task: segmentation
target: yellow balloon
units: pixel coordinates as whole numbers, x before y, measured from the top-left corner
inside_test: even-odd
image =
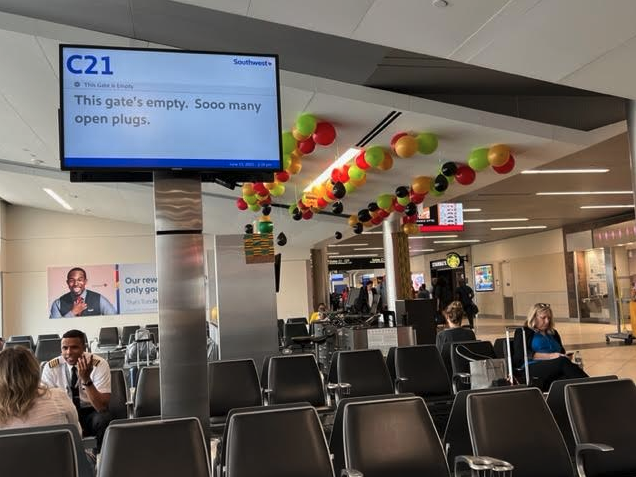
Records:
[[[297,174],[301,171],[302,167],[300,160],[294,159],[291,164],[289,168],[288,172],[293,175]]]
[[[298,141],[302,141],[306,140],[309,136],[306,136],[302,134],[298,131],[296,127],[293,127],[292,130],[292,134],[294,138]]]
[[[509,146],[502,144],[497,144],[489,148],[488,153],[488,160],[491,166],[498,167],[503,166],[508,161],[511,152]]]
[[[242,189],[243,196],[250,196],[255,194],[253,187],[253,183],[249,182],[243,184]]]
[[[357,215],[351,215],[348,220],[348,224],[351,228],[352,227],[359,222]]]
[[[300,150],[296,149],[290,153],[290,156],[293,162],[295,160],[299,160],[302,158],[303,154]]]
[[[259,221],[264,222],[271,222],[270,216],[262,215],[259,219]]]
[[[265,182],[264,185],[266,189],[271,190],[275,188],[277,184],[274,182]]]
[[[390,153],[386,151],[385,151],[384,155],[384,159],[382,161],[377,167],[379,169],[383,171],[390,170],[393,166],[393,159]]]
[[[408,224],[403,224],[402,228],[404,233],[408,234],[406,235],[411,235],[415,234],[419,232],[419,228],[417,224],[413,223],[406,223]]]
[[[416,138],[410,135],[406,135],[399,138],[396,142],[394,146],[395,151],[398,156],[402,158],[408,158],[414,155],[418,150],[418,142]]]
[[[356,180],[350,179],[350,182],[357,188],[362,186],[366,183],[367,179],[366,173],[360,180]]]
[[[431,187],[432,178],[428,176],[418,176],[413,179],[411,186],[413,192],[419,194],[423,194],[428,193]]]

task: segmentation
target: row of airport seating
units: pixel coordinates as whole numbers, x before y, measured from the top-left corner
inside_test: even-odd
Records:
[[[305,403],[300,403],[231,410],[213,464],[199,423],[195,418],[116,421],[106,431],[98,476],[145,475],[162,476],[271,477],[334,477],[338,475],[382,477],[441,476],[460,475],[461,465],[469,467],[474,475],[494,475],[574,477],[627,476],[636,474],[636,454],[632,450],[636,429],[624,415],[624,406],[636,400],[636,387],[632,380],[609,380],[567,384],[563,388],[564,399],[576,446],[573,462],[558,426],[541,392],[537,388],[516,387],[459,392],[453,410],[470,446],[449,458],[447,436],[441,442],[423,399],[413,395],[393,395],[342,399],[338,404],[328,444],[315,408]],[[0,433],[0,447],[3,451],[3,471],[8,474],[40,475],[73,477],[77,474],[78,450],[69,430],[31,429],[28,434],[6,431]]]

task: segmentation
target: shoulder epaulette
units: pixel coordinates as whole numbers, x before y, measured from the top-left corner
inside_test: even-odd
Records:
[[[92,366],[94,367],[98,366],[101,361],[100,359],[95,356],[93,356],[92,359]]]
[[[48,362],[48,364],[50,368],[54,368],[58,366],[59,366],[59,357],[56,357]]]

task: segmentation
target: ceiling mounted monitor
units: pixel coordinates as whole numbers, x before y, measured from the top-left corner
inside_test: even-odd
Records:
[[[142,171],[175,170],[245,174],[281,170],[281,140],[278,57],[274,55],[235,54],[153,49],[107,48],[92,46],[60,45],[60,129],[61,169],[73,171]]]
[[[419,204],[417,211],[418,215],[417,219],[417,223],[421,232],[439,232],[464,231],[463,210],[463,205],[460,203],[441,203],[430,207],[425,207]]]

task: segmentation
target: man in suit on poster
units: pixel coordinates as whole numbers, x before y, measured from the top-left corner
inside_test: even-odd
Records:
[[[74,317],[81,316],[104,315],[113,315],[118,313],[115,307],[101,294],[86,289],[87,277],[86,271],[79,267],[75,267],[68,272],[66,282],[70,291],[53,302],[50,312],[50,318]]]

